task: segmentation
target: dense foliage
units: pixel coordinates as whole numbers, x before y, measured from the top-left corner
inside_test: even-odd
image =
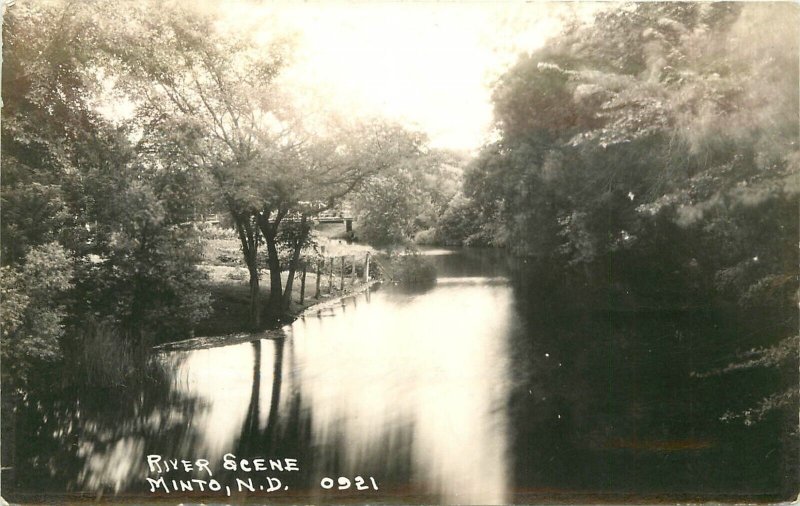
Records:
[[[36,369],[58,360],[61,356],[60,341],[64,335],[65,307],[63,301],[64,294],[73,287],[73,262],[63,247],[55,241],[31,249],[26,255],[22,266],[3,266],[0,287],[3,302],[0,317],[3,338],[2,355],[4,373],[23,384],[27,383]]]
[[[222,212],[235,232],[249,277],[249,325],[258,329],[265,314],[277,320],[288,313],[297,266],[314,262],[313,217],[346,202],[354,206],[357,239],[387,249],[412,243],[504,247],[515,255],[512,285],[523,321],[542,335],[525,335],[508,350],[511,361],[533,358],[529,382],[552,397],[550,405],[525,388],[508,400],[509,409],[524,409],[512,430],[517,448],[534,448],[516,467],[571,478],[608,465],[584,461],[578,470],[541,464],[575,441],[548,437],[571,430],[609,440],[612,434],[695,434],[695,411],[719,410],[711,419],[741,420],[745,427],[782,412],[775,438],[797,430],[798,396],[798,197],[800,193],[800,52],[797,35],[800,15],[797,5],[684,2],[605,5],[589,24],[573,24],[539,50],[521,56],[494,86],[496,137],[472,159],[427,148],[425,136],[384,120],[354,121],[293,109],[277,81],[290,59],[292,42],[276,33],[257,38],[226,25],[207,2],[198,11],[178,1],[4,2],[3,30],[0,257],[0,350],[5,434],[12,416],[36,431],[26,457],[58,481],[66,471],[58,458],[90,460],[91,450],[128,437],[141,447],[188,431],[206,402],[172,392],[158,363],[144,360],[155,342],[186,337],[211,310],[207,276],[199,266],[204,239],[196,224],[198,214]],[[426,290],[437,281],[431,259],[407,252],[374,257],[373,270],[411,291]],[[113,487],[114,479],[88,474],[79,487]],[[557,431],[535,431],[548,418],[562,420],[560,402],[570,406]],[[265,266],[270,272],[269,302],[261,304],[259,289]],[[777,448],[791,457],[797,438],[754,448]],[[41,462],[36,448],[43,440],[53,447],[54,460]],[[742,476],[769,459],[771,451],[745,463]],[[109,419],[92,419],[91,404],[108,406]],[[283,344],[278,340],[274,372],[280,379]],[[677,401],[643,406],[647,394]],[[617,450],[639,450],[639,441],[619,441]],[[693,440],[649,441],[666,449]],[[721,398],[718,405],[698,406],[693,399]],[[19,479],[33,488],[42,485],[33,474]],[[258,440],[242,429],[241,446]],[[164,401],[170,406],[167,418],[155,414]],[[619,454],[636,464],[643,452]],[[635,375],[646,368],[655,386]],[[250,411],[259,414],[257,388]],[[50,412],[36,395],[57,406]]]
[[[154,342],[187,337],[211,309],[206,273],[199,267],[203,244],[196,222],[198,214],[225,211],[241,243],[242,256],[250,274],[250,325],[258,328],[262,314],[278,319],[289,309],[294,276],[304,249],[308,251],[314,214],[333,207],[370,178],[423,153],[424,137],[385,120],[359,121],[315,117],[314,129],[305,124],[305,114],[292,108],[274,82],[290,54],[290,41],[277,33],[265,42],[221,26],[219,12],[160,2],[99,2],[77,5],[59,1],[22,3],[9,7],[4,17],[2,143],[2,252],[4,305],[2,339],[3,362],[17,364],[3,369],[6,384],[24,387],[35,363],[40,369],[57,363],[119,360],[114,349],[142,355]],[[259,281],[265,263],[271,273],[268,305],[260,306]],[[87,362],[87,369],[108,371]],[[280,272],[290,271],[285,286]]]
[[[371,176],[380,173],[406,157],[414,157],[423,139],[399,126],[382,120],[354,122],[331,118],[307,128],[304,111],[294,110],[275,81],[290,55],[290,41],[276,33],[266,34],[266,42],[251,34],[222,29],[215,15],[170,4],[159,8],[159,17],[151,16],[152,5],[114,12],[103,47],[110,71],[120,81],[120,89],[134,100],[142,134],[142,143],[192,174],[206,176],[210,200],[217,209],[227,213],[236,230],[250,277],[250,325],[259,328],[263,308],[260,304],[259,248],[265,245],[270,289],[266,315],[278,319],[289,309],[292,284],[302,250],[307,246],[313,215],[333,207]],[[279,272],[289,270],[288,283],[284,285]]]
[[[430,151],[413,158],[406,158],[379,174],[371,175],[352,197],[357,218],[356,227],[358,238],[377,247],[403,246],[414,240],[419,243],[434,242],[435,227],[446,210],[448,202],[457,193],[463,165],[461,158],[456,154],[443,151]]]
[[[42,369],[83,352],[81,336],[96,322],[105,322],[110,340],[142,349],[155,340],[186,334],[208,308],[208,294],[196,265],[199,253],[193,227],[185,225],[199,186],[179,167],[168,163],[136,143],[133,129],[116,125],[101,113],[105,81],[100,66],[105,57],[97,44],[102,32],[90,7],[24,3],[10,8],[4,18],[2,142],[2,220],[3,306],[2,339],[4,387],[24,387],[32,378],[31,365]]]
[[[477,237],[537,260],[558,288],[570,292],[571,300],[609,309],[694,309],[704,307],[728,307],[759,336],[757,355],[797,342],[797,245],[800,154],[799,148],[797,6],[730,4],[643,3],[601,10],[592,24],[571,26],[560,38],[521,59],[497,81],[493,95],[499,140],[484,147],[465,173],[464,197],[452,204],[444,230],[460,231],[465,242]],[[780,398],[784,405],[797,399],[794,387]],[[784,364],[796,363],[796,354],[783,353]],[[479,227],[466,227],[470,216],[478,216]]]
[[[340,119],[311,129],[302,111],[293,110],[274,82],[291,55],[291,42],[276,35],[264,43],[224,30],[212,16],[167,4],[153,17],[154,3],[82,4],[43,2],[15,4],[4,16],[2,143],[2,348],[5,378],[24,385],[35,366],[81,355],[98,336],[143,349],[157,339],[186,335],[208,312],[209,298],[199,264],[201,241],[192,223],[198,211],[223,210],[234,226],[250,276],[250,323],[259,324],[259,269],[265,261],[272,274],[288,269],[290,281],[309,240],[314,215],[349,199],[355,206],[358,238],[381,247],[419,243],[502,246],[538,262],[552,282],[576,301],[614,309],[728,307],[751,319],[760,339],[752,355],[790,360],[784,351],[797,333],[797,198],[800,191],[797,7],[789,5],[647,3],[603,8],[591,24],[572,26],[543,48],[524,56],[497,81],[494,92],[497,138],[468,163],[456,155],[428,150],[424,136],[383,120],[353,124]],[[288,309],[292,286],[271,274],[269,308],[276,318]]]

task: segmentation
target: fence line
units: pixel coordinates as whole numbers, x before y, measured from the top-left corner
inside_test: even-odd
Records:
[[[359,260],[355,254],[317,258],[310,261],[303,261],[295,276],[300,276],[300,288],[299,303],[303,304],[305,300],[306,278],[309,266],[313,267],[316,275],[314,299],[318,299],[323,295],[322,278],[327,274],[327,295],[334,293],[335,269],[336,260],[339,259],[339,266],[338,279],[339,283],[338,290],[343,293],[347,285],[346,278],[350,278],[349,287],[353,287],[360,283],[367,283],[370,278],[370,266],[373,259],[369,251],[365,253],[363,260]],[[362,265],[362,275],[358,277],[357,268]],[[347,271],[348,259],[350,259],[349,264],[349,272]]]

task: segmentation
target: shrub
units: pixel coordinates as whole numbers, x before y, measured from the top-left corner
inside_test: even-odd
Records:
[[[452,198],[444,212],[437,223],[436,230],[436,242],[445,245],[466,245],[468,240],[472,239],[473,244],[478,245],[486,242],[474,239],[481,234],[482,221],[478,207],[474,201],[462,195],[458,194]]]
[[[16,268],[4,267],[0,281],[3,303],[0,333],[2,343],[3,375],[18,387],[27,383],[30,374],[37,363],[53,363],[62,357],[60,340],[64,333],[65,308],[62,302],[63,295],[72,288],[73,260],[59,243],[53,242],[34,248],[28,252],[22,265]]]
[[[394,282],[405,286],[426,287],[435,284],[437,276],[436,269],[428,259],[418,253],[406,251],[406,253],[393,255],[384,261],[378,261],[377,264],[383,275],[387,277]]]
[[[419,245],[433,245],[437,244],[436,229],[434,228],[430,228],[428,229],[422,230],[417,233],[414,238],[414,242]]]

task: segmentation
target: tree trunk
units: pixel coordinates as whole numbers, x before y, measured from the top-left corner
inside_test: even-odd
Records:
[[[305,261],[302,266],[301,280],[300,297],[299,301],[301,305],[304,303],[305,295],[306,280],[307,268],[307,264]]]
[[[250,300],[249,306],[248,325],[253,329],[260,327],[260,286],[257,257],[259,239],[258,234],[258,229],[252,225],[250,216],[231,211],[233,216],[236,229],[240,239],[243,255],[249,274],[249,294]]]
[[[248,266],[249,274],[250,278],[249,283],[249,295],[250,299],[249,304],[249,321],[250,325],[254,330],[260,326],[260,283],[257,266],[253,266]]]
[[[280,260],[278,256],[277,245],[277,233],[280,222],[287,212],[283,210],[279,210],[276,214],[274,223],[269,223],[270,211],[265,211],[256,215],[258,225],[264,237],[267,248],[267,262],[270,273],[270,291],[267,306],[267,311],[270,318],[275,319],[279,319],[283,313],[283,306],[282,302],[283,294],[281,275]]]
[[[267,245],[268,260],[267,260],[270,273],[270,291],[267,306],[268,313],[272,319],[277,319],[283,314],[282,301],[283,289],[281,275],[281,268],[274,236],[265,237]]]
[[[289,266],[289,273],[284,291],[283,310],[288,311],[290,307],[293,287],[293,283],[299,262],[300,255],[305,244],[308,233],[306,222],[307,218],[302,215],[300,226],[300,235],[294,240],[292,256]]]

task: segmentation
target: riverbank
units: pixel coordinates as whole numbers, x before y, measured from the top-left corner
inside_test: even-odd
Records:
[[[266,269],[260,269],[260,304],[262,308],[261,321],[266,323],[254,332],[248,325],[250,297],[248,272],[241,257],[240,245],[232,230],[214,227],[206,231],[206,244],[203,263],[199,267],[207,274],[212,301],[211,313],[194,327],[194,336],[219,336],[214,338],[206,337],[192,338],[186,341],[217,339],[233,342],[252,339],[254,333],[268,335],[272,332],[278,332],[282,326],[292,321],[305,311],[319,304],[329,303],[350,294],[359,292],[374,282],[364,283],[362,265],[358,264],[354,278],[348,261],[343,284],[339,264],[335,265],[332,280],[329,271],[321,273],[319,283],[321,289],[317,293],[317,273],[313,270],[306,271],[305,292],[301,295],[301,273],[297,271],[292,290],[291,304],[288,312],[279,319],[267,312],[266,303],[269,296],[270,272]],[[326,257],[355,257],[360,260],[368,253],[375,256],[378,252],[368,245],[347,242],[344,238],[344,227],[340,225],[324,225],[316,228],[314,240],[320,253]],[[286,286],[288,272],[282,272],[282,286]],[[166,346],[175,342],[158,345]]]
[[[301,304],[293,305],[293,310],[281,321],[272,327],[257,331],[239,331],[226,334],[201,336],[157,345],[153,349],[160,352],[183,351],[211,348],[224,345],[231,345],[261,339],[281,339],[285,337],[285,332],[296,319],[307,315],[318,314],[323,311],[338,306],[345,299],[362,293],[382,281],[376,279],[365,283],[361,283],[355,286],[335,294],[326,294],[318,299],[313,297]]]

